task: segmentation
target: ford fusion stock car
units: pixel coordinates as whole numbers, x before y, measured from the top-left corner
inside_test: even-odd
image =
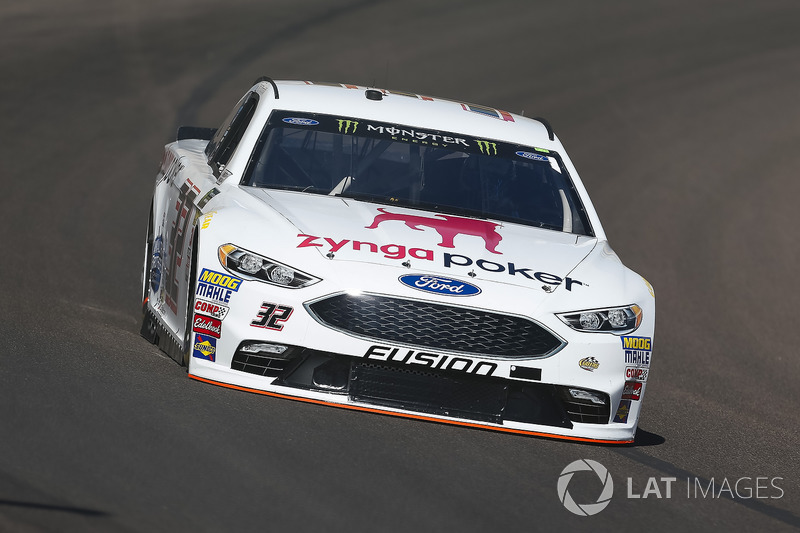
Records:
[[[653,347],[655,304],[653,288],[644,278],[624,266],[612,250],[579,175],[547,121],[457,101],[353,85],[258,79],[218,129],[183,126],[165,151],[155,185],[148,226],[143,271],[143,336],[187,367],[192,379],[245,391],[359,410],[515,433],[603,443],[633,442],[647,383]]]

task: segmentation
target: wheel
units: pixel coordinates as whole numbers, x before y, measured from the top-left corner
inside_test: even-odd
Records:
[[[197,255],[198,237],[196,229],[193,236],[190,260],[190,274],[187,286],[186,317],[184,340],[182,354],[182,365],[188,369],[192,351],[193,329],[194,294],[197,275],[197,262],[196,257]]]
[[[161,275],[159,264],[157,271],[157,279],[154,278],[154,273],[153,262],[154,256],[153,252],[154,240],[152,218],[152,206],[151,206],[145,243],[144,257],[142,275],[142,292],[141,297],[143,318],[140,333],[142,337],[154,344],[158,344],[159,337],[158,337],[155,320],[148,306],[148,300],[151,284],[155,281],[157,290]]]

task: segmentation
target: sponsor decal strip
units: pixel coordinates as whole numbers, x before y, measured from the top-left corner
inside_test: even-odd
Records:
[[[552,438],[571,441],[607,444],[624,444],[633,443],[634,439],[622,440],[613,440],[568,436],[544,432],[517,429],[478,423],[461,421],[422,415],[412,414],[389,410],[338,403],[296,396],[229,384],[197,376],[192,374],[188,374],[189,378],[210,384],[241,391],[254,393],[268,396],[322,405],[372,413],[383,414],[424,421],[438,422],[458,426],[492,430],[509,433]]]
[[[303,239],[296,248],[315,247],[320,247],[334,253],[347,248],[356,252],[371,253],[382,253],[385,258],[401,260],[407,257],[431,261],[435,261],[436,255],[434,251],[420,248],[408,248],[404,245],[394,244],[379,245],[375,243],[345,239],[338,240],[299,233],[297,237]],[[582,286],[586,283],[568,276],[563,278],[553,274],[532,269],[528,267],[521,267],[512,262],[500,263],[482,259],[474,260],[469,257],[459,254],[453,254],[445,252],[441,258],[444,268],[466,267],[475,266],[483,271],[519,277],[549,285],[559,285],[563,283],[567,291],[572,291],[574,286]]]

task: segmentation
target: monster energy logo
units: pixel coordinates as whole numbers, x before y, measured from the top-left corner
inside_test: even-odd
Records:
[[[340,133],[348,134],[349,133],[355,133],[359,123],[355,121],[348,120],[342,119],[337,119],[338,125],[338,129]],[[352,124],[352,132],[349,131],[351,126]]]
[[[476,140],[476,142],[480,148],[481,152],[487,155],[497,155],[497,148],[496,143],[480,140]]]

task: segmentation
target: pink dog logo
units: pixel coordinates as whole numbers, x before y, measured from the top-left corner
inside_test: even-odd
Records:
[[[411,229],[422,231],[421,226],[429,227],[438,232],[442,239],[439,247],[454,248],[454,237],[460,234],[470,235],[483,238],[487,251],[497,254],[502,254],[495,250],[503,237],[495,230],[500,224],[485,221],[446,215],[434,215],[439,218],[391,213],[382,208],[377,209],[383,213],[376,216],[373,222],[367,229],[375,229],[382,223],[388,221],[402,221]]]

